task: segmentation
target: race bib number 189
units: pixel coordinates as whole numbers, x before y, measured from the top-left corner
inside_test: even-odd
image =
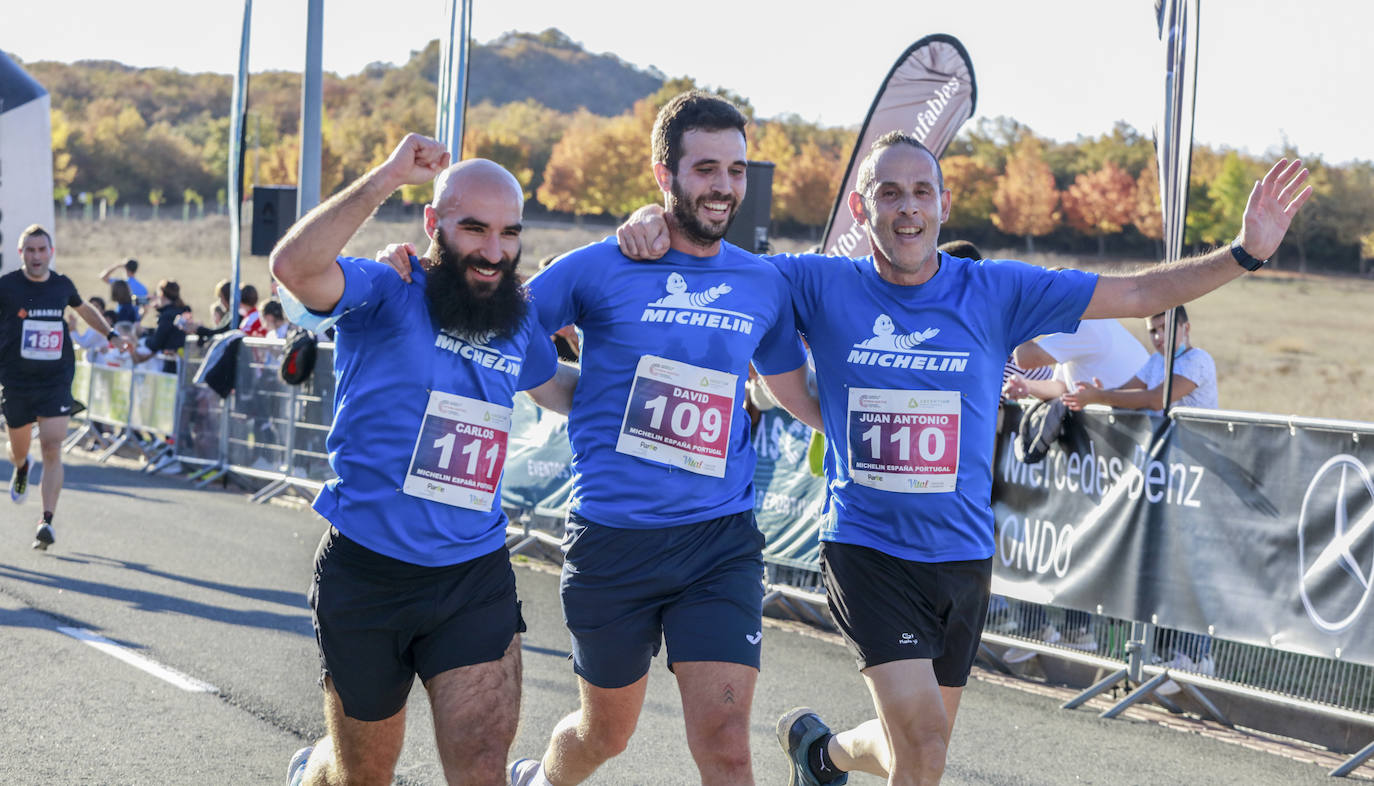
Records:
[[[723,477],[726,469],[731,421],[735,407],[736,375],[645,354],[639,361],[616,446],[617,452],[681,468],[701,475]]]
[[[20,352],[22,358],[34,360],[60,360],[62,356],[63,340],[66,327],[64,321],[56,320],[25,319],[22,323],[21,345]]]
[[[406,494],[457,507],[486,512],[492,510],[504,465],[511,415],[510,408],[471,398],[434,391],[430,397],[403,487]]]
[[[912,391],[860,388],[850,388],[848,406],[848,447],[851,478],[860,485],[900,493],[951,492],[956,488],[959,451],[960,394],[955,391]]]

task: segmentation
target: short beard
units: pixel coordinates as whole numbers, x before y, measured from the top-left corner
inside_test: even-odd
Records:
[[[694,204],[682,188],[676,176],[673,176],[670,190],[671,199],[670,210],[680,230],[696,245],[709,246],[723,239],[738,213],[738,205],[733,194],[721,195],[710,193],[701,197]],[[727,201],[731,203],[731,210],[727,219],[719,230],[707,225],[698,218],[696,210],[700,203],[708,200],[713,201]]]
[[[494,337],[508,338],[513,336],[525,318],[528,306],[526,294],[515,273],[520,257],[518,251],[514,259],[505,259],[497,266],[503,273],[494,288],[479,292],[468,285],[466,270],[472,264],[488,266],[489,262],[477,253],[461,257],[445,241],[441,230],[437,230],[430,251],[432,265],[428,268],[425,295],[430,315],[442,330],[483,343]]]

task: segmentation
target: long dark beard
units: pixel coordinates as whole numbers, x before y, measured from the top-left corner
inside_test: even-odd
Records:
[[[681,231],[696,245],[710,245],[723,239],[738,213],[739,206],[733,194],[720,195],[714,194],[705,194],[694,203],[682,188],[677,178],[673,177],[670,191],[672,198],[671,211]],[[709,226],[698,218],[696,209],[703,201],[727,201],[731,203],[731,210],[728,219],[719,227]]]
[[[465,273],[469,264],[488,265],[487,260],[476,254],[461,257],[446,243],[441,230],[436,230],[435,241],[431,249],[434,263],[428,270],[425,295],[430,315],[442,330],[479,341],[491,337],[511,337],[524,319],[528,306],[526,294],[515,273],[520,253],[513,259],[505,259],[499,266],[502,273],[497,285],[481,292],[469,286]]]

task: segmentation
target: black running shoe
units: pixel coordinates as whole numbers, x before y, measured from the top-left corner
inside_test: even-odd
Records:
[[[28,474],[30,466],[30,462],[26,460],[23,465],[14,469],[10,483],[9,492],[12,501],[17,504],[23,502],[26,497],[28,489]]]
[[[34,541],[31,547],[37,550],[45,550],[55,542],[54,532],[52,526],[47,523],[40,523],[36,531]]]

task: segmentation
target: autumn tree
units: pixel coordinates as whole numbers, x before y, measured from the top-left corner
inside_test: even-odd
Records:
[[[994,208],[994,197],[997,187],[997,173],[972,156],[966,155],[945,156],[940,162],[944,178],[945,188],[952,192],[952,204],[949,218],[943,225],[953,230],[976,231],[987,227]]]
[[[1094,172],[1079,174],[1062,196],[1065,218],[1070,227],[1089,236],[1095,236],[1098,241],[1098,257],[1104,256],[1106,235],[1119,233],[1130,221],[1134,206],[1135,181],[1130,174],[1108,160],[1102,167]]]
[[[53,157],[53,176],[54,198],[61,199],[70,193],[70,187],[77,173],[77,168],[72,162],[72,155],[68,147],[72,127],[66,115],[59,110],[54,109],[50,111],[51,134]]]
[[[1042,155],[1042,146],[1033,138],[1028,137],[1019,142],[1007,159],[1005,173],[998,177],[993,199],[995,210],[991,217],[994,225],[1007,234],[1018,235],[1025,237],[1028,252],[1034,252],[1033,237],[1046,235],[1059,225],[1061,216],[1058,210],[1060,195],[1055,185],[1053,176]]]
[[[797,156],[775,180],[775,201],[779,197],[777,186],[780,180],[782,187],[781,212],[794,221],[813,228],[823,227],[829,219],[835,205],[836,193],[842,185],[842,163],[836,151],[823,149],[816,141],[807,141],[802,144]]]
[[[1141,234],[1156,241],[1158,256],[1164,256],[1158,246],[1163,237],[1162,206],[1157,167],[1152,164],[1142,169],[1136,184],[1131,215],[1131,222]]]

